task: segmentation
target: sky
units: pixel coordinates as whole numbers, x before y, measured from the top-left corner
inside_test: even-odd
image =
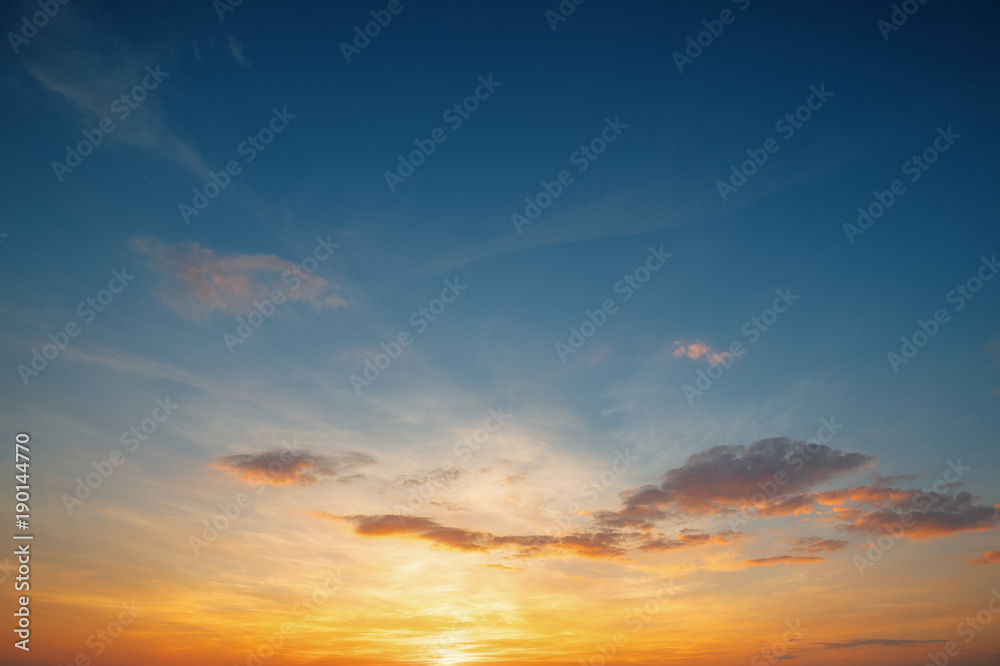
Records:
[[[1000,447],[1000,238],[996,184],[1000,100],[994,2],[765,3],[753,0],[674,3],[555,0],[501,3],[184,1],[169,3],[13,0],[0,6],[3,158],[0,162],[1,435],[12,466],[0,483],[11,546],[0,556],[7,633],[0,662],[16,665],[392,666],[761,665],[996,664],[1000,653]]]

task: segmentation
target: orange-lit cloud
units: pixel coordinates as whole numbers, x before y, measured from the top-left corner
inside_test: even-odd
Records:
[[[634,548],[644,552],[661,552],[707,545],[725,545],[744,537],[741,533],[728,530],[715,534],[710,534],[694,529],[683,529],[674,537],[659,536],[654,538],[635,531],[626,532],[607,529],[598,529],[559,536],[541,535],[498,536],[488,532],[444,526],[428,517],[400,515],[365,515],[343,516],[314,511],[313,516],[347,522],[353,525],[355,534],[370,537],[411,537],[429,541],[435,545],[456,550],[484,552],[504,548],[513,548],[513,557],[523,558],[560,555],[604,559],[616,559],[624,556],[629,549]]]
[[[429,541],[435,545],[457,550],[484,552],[501,548],[514,548],[516,557],[529,557],[565,554],[596,558],[615,558],[623,556],[626,551],[618,546],[627,537],[615,532],[578,533],[564,536],[539,535],[521,536],[498,536],[485,532],[444,526],[426,517],[399,515],[365,515],[343,516],[320,512],[312,514],[318,517],[348,522],[353,525],[356,534],[369,537],[408,536]]]
[[[252,484],[261,483],[276,486],[295,484],[302,486],[309,486],[324,478],[339,482],[349,482],[363,477],[356,471],[377,461],[364,453],[348,452],[331,455],[319,455],[303,450],[274,450],[255,454],[241,454],[224,457],[213,461],[209,467],[226,471],[236,478]]]
[[[816,553],[823,552],[836,552],[845,549],[850,543],[845,540],[839,540],[823,539],[819,537],[808,537],[797,539],[793,543],[792,552]]]
[[[921,539],[943,536],[965,531],[983,531],[993,529],[1000,520],[1000,506],[975,505],[973,496],[965,490],[956,494],[915,491],[907,491],[911,500],[907,508],[900,502],[861,514],[853,523],[842,526],[848,532],[864,532],[870,534],[884,533],[889,530],[901,531],[903,535]]]
[[[845,489],[818,493],[814,496],[817,503],[830,506],[838,506],[850,503],[856,503],[879,504],[904,499],[910,495],[892,488],[877,486],[858,486]]]
[[[743,563],[749,566],[758,566],[784,564],[792,564],[809,563],[825,561],[825,558],[812,556],[798,556],[785,555],[772,557],[747,560]]]
[[[995,563],[1000,564],[1000,551],[992,550],[985,553],[983,557],[973,560],[973,563],[983,565],[991,563]]]
[[[911,647],[929,643],[934,643],[943,642],[944,639],[921,640],[909,639],[854,639],[849,641],[818,643],[817,645],[825,649],[849,649],[861,647]]]
[[[736,540],[743,538],[743,534],[730,530],[726,530],[717,534],[712,535],[694,530],[684,529],[676,538],[658,538],[639,546],[639,550],[649,552],[660,552],[705,545],[716,544],[724,545]]]
[[[809,446],[780,437],[742,446],[716,446],[688,457],[683,465],[665,471],[658,486],[648,485],[620,493],[621,509],[590,512],[591,527],[568,535],[497,535],[487,531],[445,526],[430,518],[401,515],[318,515],[351,523],[357,535],[369,537],[410,537],[428,541],[435,546],[457,550],[486,552],[498,549],[513,549],[512,557],[573,556],[610,559],[621,558],[629,552],[659,553],[705,545],[726,545],[744,537],[731,529],[713,535],[698,529],[683,529],[669,537],[656,529],[669,519],[685,520],[704,515],[735,515],[753,501],[759,517],[815,515],[818,522],[829,522],[846,532],[870,536],[903,524],[906,537],[929,538],[963,531],[992,529],[1000,519],[1000,508],[976,504],[968,492],[955,494],[895,488],[887,484],[899,477],[875,477],[875,484],[821,492],[814,487],[873,466],[876,458],[860,453],[846,453],[815,442]],[[850,545],[848,540],[805,537],[793,540],[790,555],[745,561],[748,566],[822,561],[818,554],[840,552]],[[400,477],[399,484],[415,484],[427,480],[423,478]]]
[[[810,494],[808,495],[796,495],[789,497],[768,502],[761,506],[756,515],[762,517],[771,517],[793,515],[800,515],[812,513],[815,502],[815,495]]]

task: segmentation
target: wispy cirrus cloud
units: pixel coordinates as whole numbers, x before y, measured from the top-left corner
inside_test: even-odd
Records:
[[[306,271],[299,263],[268,254],[251,254],[230,253],[221,255],[196,243],[186,241],[168,244],[151,237],[139,237],[129,242],[130,248],[146,258],[146,267],[161,278],[158,296],[163,303],[185,319],[200,320],[217,310],[233,315],[245,314],[255,309],[254,301],[267,301],[272,291],[279,288],[288,301],[306,303],[315,311],[347,307],[349,303],[339,285],[329,282],[318,274]]]
[[[463,470],[456,468],[444,469],[436,468],[424,473],[418,473],[398,476],[391,481],[390,485],[405,488],[417,488],[429,485],[439,490],[454,485],[460,478],[463,474]]]
[[[245,57],[244,54],[243,44],[234,36],[230,33],[226,33],[227,44],[231,54],[236,62],[242,66],[249,67],[249,63]]]
[[[155,153],[200,178],[208,177],[209,170],[198,150],[172,131],[161,98],[167,91],[154,90],[123,118],[111,109],[112,102],[141,84],[148,67],[156,68],[162,66],[164,89],[170,89],[172,80],[170,70],[175,59],[165,53],[155,54],[150,49],[131,45],[117,35],[109,35],[107,24],[98,28],[81,12],[69,6],[60,9],[67,16],[72,16],[72,29],[60,32],[60,39],[49,48],[23,61],[27,73],[46,90],[57,95],[69,105],[65,108],[78,118],[82,129],[95,127],[103,118],[111,118],[116,128],[103,139],[110,145],[126,145]]]

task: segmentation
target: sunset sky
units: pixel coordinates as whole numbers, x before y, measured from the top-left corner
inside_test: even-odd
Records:
[[[997,6],[986,1],[800,3],[751,0],[675,3],[556,0],[502,3],[185,1],[168,3],[73,0],[3,2],[0,263],[2,435],[11,463],[0,486],[14,536],[14,435],[31,434],[31,651],[16,649],[10,630],[0,652],[2,664],[99,666],[696,665],[996,665],[1000,660],[1000,245]],[[0,555],[3,609],[11,629],[17,561],[10,548]]]

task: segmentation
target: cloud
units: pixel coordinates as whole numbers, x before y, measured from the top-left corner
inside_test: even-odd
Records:
[[[921,475],[911,474],[903,474],[883,476],[876,471],[873,473],[874,485],[883,486],[890,486],[901,481],[913,481],[921,478]]]
[[[231,54],[236,62],[243,66],[249,67],[249,63],[244,56],[243,47],[242,43],[237,40],[231,33],[226,33],[227,43]]]
[[[646,552],[660,552],[713,544],[725,545],[744,537],[741,533],[728,530],[712,535],[694,530],[682,530],[681,534],[674,538],[668,538],[660,537],[649,541],[639,546],[639,550]]]
[[[696,360],[700,358],[704,358],[711,364],[716,364],[721,363],[727,359],[721,353],[703,342],[697,341],[687,344],[682,343],[679,341],[674,341],[675,348],[673,352],[673,358],[679,358],[685,356],[690,359]]]
[[[773,500],[762,505],[755,514],[760,517],[771,517],[808,514],[813,512],[813,507],[816,501],[815,495],[809,494],[797,495],[781,499]]]
[[[812,556],[798,556],[785,555],[765,558],[746,560],[743,563],[749,566],[761,566],[781,564],[792,564],[809,563],[822,561],[826,561],[825,558]]]
[[[707,515],[732,512],[760,497],[763,512],[766,516],[769,507],[779,516],[802,510],[813,502],[809,497],[788,497],[845,475],[855,473],[874,463],[876,458],[858,453],[845,453],[821,444],[806,445],[786,438],[772,438],[758,441],[748,446],[717,446],[688,457],[684,464],[663,474],[659,486],[648,485],[623,494],[624,508],[617,512],[600,514],[603,523],[643,526],[677,513],[688,515]]]
[[[992,550],[985,553],[983,557],[978,559],[973,560],[973,563],[983,565],[987,564],[992,563],[1000,564],[1000,551]]]
[[[848,532],[863,533],[874,535],[884,533],[892,528],[902,528],[904,535],[920,539],[939,537],[965,531],[983,531],[993,529],[1000,520],[1000,505],[990,506],[974,504],[975,499],[969,492],[963,491],[956,494],[909,490],[889,489],[881,507],[874,510],[856,512],[851,522],[840,527]]]
[[[617,529],[634,528],[647,532],[654,528],[655,524],[678,514],[664,511],[652,505],[659,503],[665,504],[669,501],[666,494],[653,487],[645,487],[636,491],[628,498],[632,503],[626,502],[626,507],[618,511],[595,511],[592,516],[596,523],[604,527]]]
[[[673,538],[644,536],[637,533],[606,529],[580,531],[566,535],[495,535],[489,532],[444,526],[431,518],[405,515],[364,515],[342,516],[326,513],[312,513],[318,517],[349,522],[357,535],[371,537],[412,537],[432,542],[435,546],[464,551],[488,552],[500,549],[514,550],[510,557],[525,558],[567,555],[599,559],[616,559],[625,556],[629,549],[636,547],[642,552],[659,552],[715,544],[727,544],[742,538],[742,534],[728,530],[712,535],[694,529],[685,529]]]
[[[579,533],[563,536],[536,535],[532,536],[497,536],[492,533],[444,526],[429,518],[403,515],[364,515],[342,516],[318,512],[311,515],[327,519],[345,521],[352,525],[356,534],[369,537],[410,537],[430,541],[433,545],[454,550],[481,552],[510,548],[515,551],[513,556],[523,558],[565,554],[596,558],[615,558],[623,556],[626,552],[618,545],[624,536],[613,532]]]
[[[845,540],[839,540],[823,539],[819,537],[807,537],[798,539],[793,542],[792,552],[802,552],[811,554],[822,552],[836,552],[845,549],[850,543]]]
[[[158,296],[172,311],[189,320],[202,320],[217,309],[232,315],[247,314],[255,309],[254,301],[263,302],[268,300],[272,291],[278,288],[289,301],[307,303],[317,312],[325,308],[340,308],[349,305],[339,286],[329,282],[316,273],[309,273],[299,263],[264,254],[253,255],[234,253],[220,255],[193,242],[163,243],[152,237],[140,237],[129,242],[130,247],[147,258],[146,267],[162,278]]]
[[[450,513],[462,515],[466,515],[470,513],[471,510],[457,503],[437,500],[429,502],[429,505],[438,506]]]
[[[354,452],[346,452],[333,455],[321,455],[302,450],[275,450],[254,454],[239,454],[216,459],[209,466],[215,469],[225,470],[236,478],[249,483],[263,483],[274,486],[296,485],[309,486],[325,478],[338,482],[349,482],[363,477],[355,472],[364,467],[375,463],[376,459],[366,454]]]
[[[398,486],[404,488],[418,488],[423,487],[429,484],[434,488],[439,490],[454,485],[462,475],[462,470],[455,468],[446,469],[442,468],[436,468],[427,473],[404,475],[399,476],[392,480],[391,485]]]
[[[500,536],[489,532],[443,526],[432,519],[406,516],[325,516],[353,523],[356,533],[365,536],[408,536],[430,541],[437,546],[461,550],[486,552],[501,548],[514,549],[513,557],[572,555],[594,558],[621,558],[631,551],[657,553],[708,545],[727,545],[745,537],[742,533],[728,530],[712,534],[689,527],[669,536],[656,530],[658,524],[672,518],[686,521],[704,516],[730,515],[747,508],[748,501],[759,506],[759,516],[815,515],[819,520],[851,533],[876,534],[903,522],[903,515],[912,516],[912,525],[904,533],[922,539],[960,531],[992,529],[1000,519],[1000,507],[978,505],[967,491],[954,494],[890,487],[893,477],[875,476],[876,484],[824,491],[812,489],[845,475],[857,473],[876,463],[876,458],[860,453],[846,453],[815,442],[807,446],[782,437],[757,441],[747,446],[716,446],[688,457],[682,465],[663,472],[659,485],[646,485],[620,493],[621,508],[590,513],[591,527],[565,536],[541,535]],[[792,540],[791,554],[743,561],[746,566],[825,562],[820,554],[840,552],[849,546],[849,540],[809,536]],[[409,487],[433,481],[430,475],[399,477],[395,484]]]
[[[881,647],[907,647],[930,643],[942,642],[944,639],[925,640],[905,639],[854,639],[846,642],[818,643],[817,645],[827,649],[846,649],[858,647],[874,646]]]
[[[96,26],[79,13],[73,13],[72,31],[63,32],[51,48],[35,52],[37,59],[25,58],[23,62],[29,75],[43,87],[69,103],[85,129],[92,129],[105,117],[114,123],[114,131],[103,140],[110,145],[129,145],[156,153],[200,178],[208,177],[210,171],[196,149],[172,133],[160,98],[161,92],[156,88],[124,118],[110,108],[113,103],[142,83],[147,67],[155,69],[162,66],[162,86],[171,87],[173,80],[169,58],[162,59],[151,52],[140,52],[129,45],[127,40],[116,34],[108,34],[108,24]],[[73,12],[69,6],[62,12]]]
[[[528,472],[516,473],[518,474],[509,475],[495,482],[500,485],[508,485],[523,482],[528,476]]]

